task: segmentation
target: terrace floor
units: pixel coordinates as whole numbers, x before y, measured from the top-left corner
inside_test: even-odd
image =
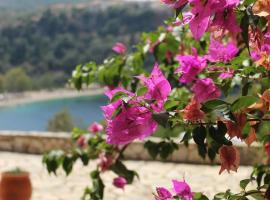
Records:
[[[233,191],[239,191],[239,186],[238,185],[240,180],[248,177],[253,167],[248,167],[244,166],[240,167],[238,173],[233,173],[229,174],[225,171],[222,175],[218,175],[219,170],[219,166],[195,165],[170,163],[135,161],[125,161],[126,165],[131,169],[137,170],[140,176],[140,180],[136,180],[134,184],[126,187],[125,190],[116,189],[110,184],[115,174],[111,173],[106,173],[103,175],[106,185],[108,186],[105,191],[105,200],[148,200],[153,199],[152,193],[156,186],[160,186],[171,187],[171,179],[185,179],[191,186],[194,191],[203,191],[208,195],[212,195],[218,192],[224,191],[230,187]],[[73,172],[70,176],[66,177],[64,173],[60,171],[57,177],[53,175],[49,175],[41,162],[42,156],[38,155],[20,154],[16,153],[0,152],[0,171],[10,170],[16,167],[19,167],[28,171],[31,172],[31,177],[33,188],[32,200],[79,200],[85,186],[89,185],[89,171],[95,166],[90,164],[90,167],[84,167],[78,162],[75,166]]]

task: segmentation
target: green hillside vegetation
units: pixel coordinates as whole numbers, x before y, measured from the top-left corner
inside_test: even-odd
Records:
[[[77,4],[83,2],[88,2],[92,0],[22,0],[0,0],[0,9],[4,11],[8,10],[9,11],[18,11],[25,12],[44,7],[44,6],[48,6],[61,3],[62,4]]]
[[[122,42],[128,45],[134,44],[138,39],[140,33],[144,31],[151,31],[157,26],[162,24],[164,18],[169,15],[166,11],[158,11],[146,6],[140,6],[129,3],[129,6],[111,7],[105,10],[97,9],[81,9],[83,10],[74,9],[70,11],[55,12],[48,10],[42,14],[40,18],[31,17],[16,25],[11,24],[0,29],[0,73],[7,73],[10,69],[20,67],[30,78],[35,77],[31,84],[33,89],[39,89],[43,87],[52,87],[57,86],[61,87],[66,81],[75,65],[79,63],[83,63],[92,60],[100,63],[104,58],[113,53],[110,49],[115,42]]]

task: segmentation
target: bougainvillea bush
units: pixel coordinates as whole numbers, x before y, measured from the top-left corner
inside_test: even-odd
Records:
[[[104,114],[105,122],[105,127],[97,123],[92,124],[87,131],[77,129],[73,130],[74,148],[67,152],[59,151],[52,151],[44,156],[44,162],[50,172],[55,172],[61,166],[69,175],[76,160],[80,160],[87,166],[90,160],[98,160],[96,170],[91,172],[92,185],[85,189],[83,199],[102,199],[105,186],[100,175],[111,169],[115,174],[115,178],[111,183],[118,188],[124,188],[126,184],[131,184],[138,174],[125,166],[123,162],[123,153],[130,143],[137,139],[145,142],[145,147],[153,158],[165,159],[177,149],[180,141],[186,145],[192,140],[197,144],[199,154],[204,160],[207,156],[212,161],[218,156],[221,163],[219,174],[237,170],[241,159],[235,143],[235,138],[244,142],[248,146],[255,142],[259,143],[265,150],[266,158],[270,156],[270,26],[270,0],[161,0],[164,4],[174,10],[174,16],[169,19],[154,32],[142,34],[140,42],[132,48],[127,48],[123,43],[118,43],[111,49],[116,53],[111,57],[105,60],[103,64],[98,66],[92,62],[79,65],[74,70],[71,81],[79,91],[85,84],[98,83],[105,87],[109,103],[101,108]],[[215,200],[222,199],[270,199],[270,190],[269,186],[270,176],[270,160],[256,164],[250,177],[240,182],[242,190],[235,194],[226,188],[214,197]],[[172,180],[173,190],[158,187],[153,197],[158,200],[183,199],[208,199],[202,191],[196,192],[184,181],[176,177]],[[158,143],[151,141],[151,137],[162,128],[167,130]],[[245,188],[251,181],[258,185],[251,190]],[[171,135],[177,128],[178,134]]]

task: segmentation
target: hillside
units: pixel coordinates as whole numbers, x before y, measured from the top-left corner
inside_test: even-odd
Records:
[[[157,10],[146,4],[141,5],[133,4],[127,4],[122,6],[102,7],[79,9],[63,10],[55,12],[55,10],[48,10],[41,14],[39,13],[30,17],[24,18],[17,23],[12,23],[0,28],[0,73],[4,73],[12,68],[19,67],[23,69],[28,75],[37,77],[44,76],[54,72],[60,72],[62,78],[57,77],[58,80],[66,81],[71,72],[77,64],[93,60],[99,63],[106,57],[112,53],[111,46],[116,42],[121,41],[128,45],[134,44],[138,39],[141,32],[154,30],[155,28],[163,23],[163,19],[171,13],[167,10]]]

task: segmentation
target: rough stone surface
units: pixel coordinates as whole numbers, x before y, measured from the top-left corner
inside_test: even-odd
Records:
[[[155,186],[162,186],[171,187],[171,179],[184,179],[190,184],[194,191],[204,191],[208,196],[218,192],[223,191],[231,187],[232,191],[238,191],[239,187],[238,184],[240,180],[248,177],[252,169],[251,167],[241,166],[239,169],[238,173],[224,173],[218,176],[219,166],[198,165],[167,163],[138,161],[125,161],[126,165],[131,169],[138,171],[141,180],[137,180],[134,184],[126,187],[125,190],[116,189],[111,185],[112,179],[116,176],[112,173],[107,173],[103,174],[105,182],[108,186],[105,192],[105,200],[149,200],[153,199],[152,193],[154,190]],[[59,172],[57,177],[48,174],[41,162],[42,158],[40,155],[33,155],[14,153],[0,152],[0,171],[10,170],[16,167],[19,167],[30,172],[33,186],[33,193],[32,200],[79,200],[85,186],[89,185],[89,171],[94,168],[94,163],[88,167],[83,167],[80,162],[76,164],[73,172],[70,176],[66,177],[62,171]]]

